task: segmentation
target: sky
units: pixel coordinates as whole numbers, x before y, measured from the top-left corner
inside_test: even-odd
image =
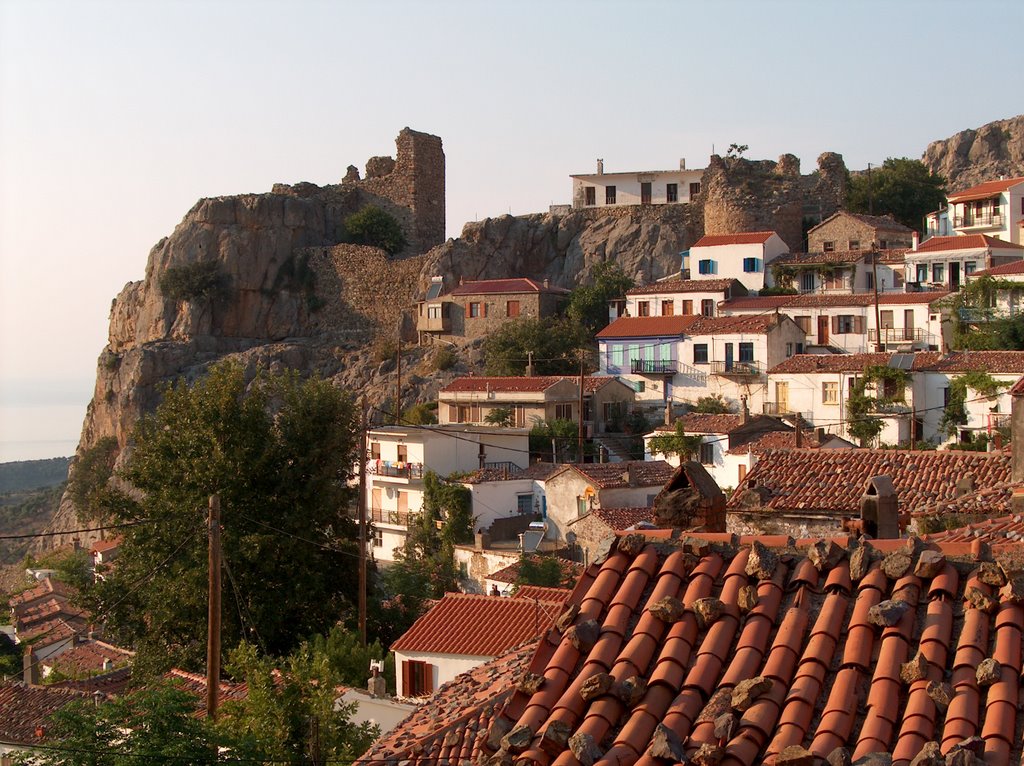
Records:
[[[371,155],[394,155],[394,138],[404,126],[442,136],[447,160],[447,234],[457,237],[464,222],[491,216],[537,212],[570,200],[570,173],[591,173],[599,156],[608,172],[705,166],[712,151],[747,143],[751,159],[795,153],[808,173],[822,151],[840,152],[852,170],[893,157],[920,157],[928,142],[1024,111],[1024,98],[1014,84],[1022,59],[1010,31],[1022,29],[1024,2],[992,0],[974,12],[954,2],[645,1],[570,0],[307,2],[299,0],[0,0],[0,461],[72,454],[94,384],[97,357],[105,344],[110,302],[127,282],[143,278],[148,252],[201,197],[268,191],[275,182],[338,183],[351,163],[362,169]]]

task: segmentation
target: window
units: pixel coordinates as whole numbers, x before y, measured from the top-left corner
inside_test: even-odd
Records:
[[[652,200],[652,184],[649,182],[641,182],[641,204],[650,204]]]
[[[408,697],[419,697],[428,695],[433,692],[433,666],[423,661],[413,660],[403,660],[402,665],[402,695]]]
[[[589,186],[584,188],[585,194],[585,205],[590,206],[596,205],[596,190],[594,186]]]
[[[865,331],[863,316],[846,315],[832,316],[832,332],[836,334],[863,334]]]
[[[674,301],[670,300],[663,300],[661,304],[661,316],[674,316]]]
[[[671,183],[666,185],[666,201],[670,203],[678,202],[678,184]]]
[[[845,281],[845,269],[834,269],[828,273],[826,280],[825,287],[827,289],[843,289]]]
[[[481,313],[481,303],[477,302],[469,302],[469,316],[472,318],[478,318],[485,315],[485,313]]]
[[[785,356],[788,358],[792,356],[794,347],[793,343],[789,342],[785,344]]]
[[[939,264],[937,263],[932,265],[932,282],[943,282],[945,270],[944,269],[944,264]]]
[[[701,316],[711,317],[714,316],[715,303],[713,299],[703,299],[701,302]]]
[[[371,529],[372,537],[372,546],[378,548],[383,547],[383,534],[382,530],[378,529]]]
[[[636,381],[632,384],[636,393],[644,393],[646,386],[646,381]]]
[[[879,241],[879,249],[883,250],[888,249],[887,244],[888,246],[887,240],[883,239]]]
[[[508,300],[506,306],[506,315],[509,317],[516,317],[520,316],[520,301],[516,300]]]
[[[801,291],[808,292],[815,290],[815,272],[805,271],[800,273],[800,287]]]
[[[761,270],[760,265],[760,259],[752,257],[743,259],[743,270],[747,273],[758,272]]]
[[[694,312],[693,307],[693,300],[682,300],[682,315],[693,315]]]
[[[856,251],[860,250],[860,241],[852,239],[848,243],[848,249],[851,251]]]
[[[617,344],[612,346],[611,351],[611,360],[613,365],[620,368],[624,362],[624,350],[623,346]]]
[[[717,274],[717,267],[715,262],[710,259],[704,259],[699,261],[698,266],[698,270],[699,274]]]
[[[708,344],[695,344],[693,347],[693,364],[708,364]]]
[[[531,514],[533,511],[533,494],[520,494],[516,496],[517,512],[520,514]]]
[[[975,273],[977,265],[976,262],[966,262],[964,265],[964,271],[965,275],[970,275]]]
[[[794,320],[805,336],[811,334],[811,316],[795,316]]]
[[[919,283],[923,283],[928,281],[928,266],[925,264],[918,264],[916,268],[916,281]]]
[[[891,310],[881,310],[880,315],[881,329],[890,329],[894,328],[894,312]]]
[[[555,404],[555,418],[559,419],[572,420],[572,403]]]
[[[704,442],[706,443],[701,443],[699,452],[700,454],[700,462],[705,465],[710,465],[714,463],[714,443]]]
[[[693,182],[689,184],[689,193],[690,197],[697,195],[701,192],[701,186],[700,182]]]
[[[839,386],[838,382],[822,382],[822,403],[829,405],[839,405]]]
[[[370,459],[375,460],[379,460],[381,457],[381,446],[379,442],[372,442],[370,445]]]
[[[829,253],[835,251],[835,241],[824,241],[823,244],[823,252]]]
[[[442,304],[433,304],[427,306],[427,317],[430,319],[440,319],[443,315],[442,308]]]
[[[605,193],[606,199],[605,204],[612,205],[616,203],[616,186],[607,186],[605,189]]]
[[[797,345],[796,346],[795,350],[797,355],[805,353],[804,352],[804,344],[799,342],[795,344]]]
[[[871,271],[865,272],[866,280],[866,286],[869,290],[874,288],[874,275]]]
[[[637,304],[637,315],[641,317],[645,317],[650,316],[650,310],[649,301],[639,301]]]
[[[403,463],[408,461],[408,446],[400,443],[397,447],[397,461]]]
[[[740,342],[738,351],[739,353],[739,357],[738,361],[742,363],[754,363],[754,344],[751,342]]]

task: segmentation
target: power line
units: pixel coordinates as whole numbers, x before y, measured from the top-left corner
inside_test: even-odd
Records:
[[[96,527],[82,528],[60,531],[54,531],[17,535],[0,535],[0,541],[5,540],[12,540],[37,538],[93,532],[131,527],[146,524],[157,523],[157,520],[149,519]]]

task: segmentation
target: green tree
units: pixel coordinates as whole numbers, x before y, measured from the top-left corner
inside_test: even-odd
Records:
[[[627,291],[635,285],[634,280],[626,275],[615,261],[604,261],[596,264],[592,271],[590,284],[578,287],[572,291],[566,313],[568,317],[576,323],[582,325],[592,335],[603,328],[608,324],[608,305],[610,300],[623,297]]]
[[[73,461],[68,482],[68,492],[77,510],[79,518],[87,522],[102,522],[110,507],[119,500],[117,492],[110,487],[109,483],[113,473],[118,451],[117,439],[112,436],[102,437]]]
[[[316,379],[301,381],[296,374],[259,375],[247,389],[241,366],[222,362],[191,387],[182,382],[166,389],[157,411],[139,422],[133,437],[135,446],[123,474],[142,499],[117,507],[114,520],[149,522],[125,528],[117,567],[89,593],[89,605],[105,618],[110,637],[137,650],[135,669],[142,676],[174,666],[201,667],[205,656],[207,609],[207,550],[205,517],[209,495],[220,494],[225,584],[222,636],[228,647],[246,636],[259,641],[267,652],[280,655],[293,649],[301,636],[322,632],[355,603],[355,527],[345,512],[353,492],[346,486],[355,457],[356,425],[352,402],[328,382]]]
[[[577,458],[577,454],[579,450],[579,427],[576,422],[566,419],[555,419],[549,422],[539,422],[532,427],[529,433],[529,441],[531,457],[536,456],[549,462],[574,462]],[[585,441],[584,447],[585,453],[590,445]]]
[[[358,633],[341,625],[334,625],[328,634],[315,636],[311,642],[311,649],[314,655],[325,657],[330,667],[332,675],[336,677],[339,683],[356,688],[365,688],[368,679],[370,661],[381,660],[386,656],[380,641],[374,640],[364,646]]]
[[[485,368],[487,375],[505,376],[525,374],[529,356],[532,352],[535,375],[579,375],[579,361],[578,350],[591,344],[589,334],[581,325],[567,318],[543,318],[522,318],[504,323],[485,338],[483,345]]]
[[[1002,389],[1008,387],[1012,383],[997,380],[987,373],[982,371],[974,371],[957,376],[951,380],[948,389],[948,402],[941,417],[938,430],[942,433],[951,438],[956,436],[960,427],[968,422],[968,413],[966,407],[969,391],[974,391],[979,399],[994,399]]]
[[[852,213],[872,213],[879,215],[891,214],[898,222],[921,232],[923,219],[926,214],[943,206],[946,200],[945,178],[930,172],[922,162],[907,158],[888,158],[879,169],[852,176],[848,188],[847,207]]]
[[[729,414],[734,412],[720,394],[699,397],[693,411],[697,413],[710,414]]]
[[[501,427],[511,427],[513,423],[513,409],[510,407],[497,407],[491,409],[484,418],[484,422]]]
[[[430,402],[424,403],[420,402],[407,409],[402,415],[402,424],[423,425],[436,424],[438,420],[437,415],[438,402]]]
[[[650,439],[648,449],[652,455],[659,454],[667,456],[676,455],[684,462],[698,455],[703,439],[702,435],[686,435],[682,420],[677,420],[674,432],[658,434]]]
[[[402,227],[396,218],[385,211],[373,205],[368,205],[356,213],[346,218],[344,222],[345,229],[350,239],[354,242],[381,248],[391,255],[398,253],[406,247],[407,243]]]
[[[907,378],[905,371],[882,366],[870,366],[865,369],[864,374],[854,381],[846,405],[848,423],[847,430],[852,437],[858,440],[862,447],[872,446],[884,427],[884,420],[879,416],[888,406],[905,402],[905,389]],[[873,386],[874,395],[867,390]]]
[[[560,562],[554,556],[524,555],[520,559],[520,564],[516,578],[516,585],[531,585],[547,587],[563,587],[563,572]]]

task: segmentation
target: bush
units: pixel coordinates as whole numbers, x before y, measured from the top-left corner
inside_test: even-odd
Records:
[[[168,298],[178,301],[190,301],[215,297],[223,293],[227,286],[227,279],[220,270],[219,264],[214,261],[202,261],[168,268],[159,278],[158,282],[160,291]]]
[[[697,413],[712,414],[731,414],[733,411],[720,394],[699,397],[693,411]]]
[[[433,360],[434,368],[438,371],[445,371],[454,367],[458,361],[458,357],[453,348],[446,346],[441,346],[436,349],[433,354]]]
[[[391,255],[398,253],[406,247],[407,241],[401,225],[396,218],[378,207],[370,205],[345,219],[344,224],[348,236],[352,242],[381,248]]]
[[[407,409],[402,416],[402,422],[405,424],[418,425],[425,425],[436,424],[438,421],[437,411],[438,405],[436,401],[434,402],[418,403]]]

